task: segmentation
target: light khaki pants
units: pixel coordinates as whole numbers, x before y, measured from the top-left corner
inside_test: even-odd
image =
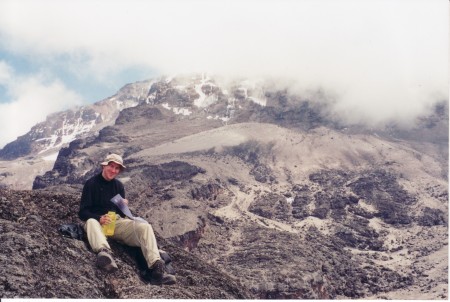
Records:
[[[160,259],[160,256],[155,236],[151,225],[146,223],[135,221],[128,218],[121,218],[118,214],[117,216],[114,234],[110,238],[126,245],[136,247],[140,247],[145,258],[149,268],[158,260]],[[111,250],[106,237],[103,233],[101,225],[97,220],[92,218],[87,220],[84,228],[87,234],[88,240],[93,251],[97,253],[103,248]]]

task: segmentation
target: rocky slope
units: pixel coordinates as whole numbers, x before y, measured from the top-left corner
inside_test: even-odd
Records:
[[[127,189],[127,197],[134,212],[150,221],[172,253],[182,249],[206,265],[231,278],[222,281],[238,280],[243,297],[262,298],[331,299],[340,298],[448,299],[448,281],[448,133],[443,130],[448,123],[448,107],[437,108],[434,114],[407,130],[392,125],[385,129],[370,129],[345,125],[332,119],[324,103],[307,100],[286,91],[240,82],[225,89],[210,79],[199,77],[169,79],[153,83],[141,104],[121,111],[114,124],[101,129],[98,134],[75,140],[60,151],[53,169],[34,180],[34,194],[79,194],[85,180],[99,171],[98,164],[109,151],[124,155],[127,168],[120,176]],[[164,292],[158,297],[177,298],[176,293]],[[234,290],[224,298],[237,298]],[[424,138],[413,133],[433,133]]]
[[[112,245],[113,252],[120,269],[116,274],[106,274],[95,268],[95,255],[90,249],[86,239],[82,241],[61,236],[57,229],[63,223],[78,223],[77,214],[79,194],[71,194],[0,190],[0,241],[2,246],[0,272],[0,298],[84,298],[88,299],[107,298],[123,298],[132,299],[136,298],[161,299],[169,297],[177,299],[240,299],[253,297],[238,282],[205,262],[158,237],[160,246],[172,256],[172,265],[176,272],[178,284],[170,286],[155,286],[147,283],[139,277],[139,267],[136,255],[137,251],[133,249],[127,249],[117,244]]]

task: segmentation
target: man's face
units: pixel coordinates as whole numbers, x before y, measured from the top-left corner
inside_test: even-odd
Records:
[[[121,166],[118,164],[114,162],[109,162],[108,165],[104,166],[103,167],[102,176],[103,176],[105,180],[110,181],[114,179],[121,171]]]

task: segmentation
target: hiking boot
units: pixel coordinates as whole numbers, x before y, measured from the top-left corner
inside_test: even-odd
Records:
[[[157,260],[152,266],[150,269],[151,273],[151,279],[160,279],[163,277],[165,270],[165,265],[163,261],[161,260]]]
[[[97,254],[97,259],[96,263],[98,267],[104,270],[109,273],[113,273],[114,272],[118,269],[117,265],[112,257],[107,251],[103,250]]]
[[[157,260],[152,266],[152,267],[148,269],[141,273],[143,279],[150,282],[150,284],[157,285],[171,285],[176,283],[176,279],[173,275],[165,273],[165,265],[163,261],[161,260]]]
[[[173,275],[165,273],[163,273],[163,276],[159,279],[152,279],[150,280],[150,284],[155,285],[172,285],[176,283],[176,277]]]

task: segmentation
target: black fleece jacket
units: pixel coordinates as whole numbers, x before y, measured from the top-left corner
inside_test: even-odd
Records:
[[[122,217],[126,217],[115,204],[110,201],[113,196],[119,194],[125,199],[125,192],[123,184],[119,180],[115,179],[108,181],[104,179],[101,173],[87,180],[83,188],[80,205],[79,214],[79,218],[84,221],[93,218],[99,221],[100,217],[110,211],[114,211]]]

